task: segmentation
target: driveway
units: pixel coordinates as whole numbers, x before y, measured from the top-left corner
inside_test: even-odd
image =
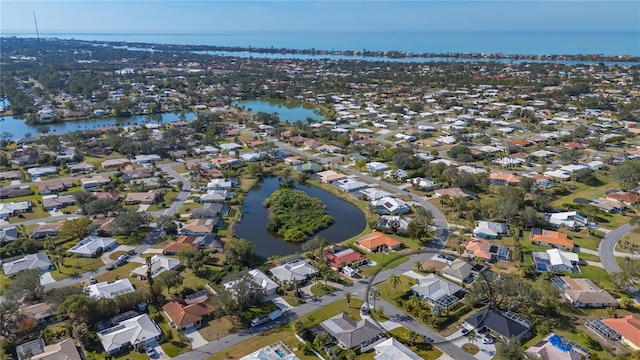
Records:
[[[148,345],[149,346],[153,347],[158,354],[159,355],[153,359],[166,360],[172,359],[167,355],[166,355],[160,344],[156,340]]]
[[[128,251],[133,250],[136,248],[134,246],[124,245],[119,245],[112,250],[113,251],[106,252],[101,255],[101,260],[102,260],[104,264],[109,264],[115,261],[110,258],[110,256],[113,252],[118,251],[123,251],[127,252]]]
[[[42,286],[56,282],[55,278],[54,280],[50,272],[44,272],[40,277],[40,282],[41,286]]]
[[[187,338],[191,343],[192,344],[192,348],[195,349],[205,345],[208,343],[201,335],[196,328],[190,328],[186,330],[184,330],[184,333]]]

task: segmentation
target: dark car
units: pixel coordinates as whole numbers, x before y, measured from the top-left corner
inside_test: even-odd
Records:
[[[115,265],[112,263],[110,264],[105,268],[110,271],[110,270],[114,270],[115,269]]]
[[[461,332],[462,334],[463,335],[467,335],[470,331],[471,330],[464,328],[464,330],[463,328]]]
[[[427,336],[424,336],[424,340],[429,343],[433,343],[434,341],[435,340]]]
[[[131,256],[135,256],[136,255],[136,251],[134,250],[129,250],[127,253],[127,255]]]

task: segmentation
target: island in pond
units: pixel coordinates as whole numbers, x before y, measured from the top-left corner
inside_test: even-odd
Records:
[[[264,204],[269,210],[269,220],[267,224],[267,229],[276,232],[278,235],[283,236],[285,241],[296,242],[303,242],[311,235],[322,229],[327,227],[332,224],[333,218],[328,214],[324,203],[318,199],[310,197],[302,191],[296,190],[291,187],[281,185],[280,189],[276,190],[270,197],[265,200]]]

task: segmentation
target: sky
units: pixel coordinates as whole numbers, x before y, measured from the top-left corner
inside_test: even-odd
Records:
[[[116,33],[209,33],[239,31],[486,31],[621,31],[640,32],[640,1],[546,0],[509,0],[501,1],[479,0],[468,1],[456,0],[439,1],[425,0],[403,1],[390,0],[314,1],[295,0],[283,1],[231,1],[95,0],[60,1],[0,0],[0,33],[9,34],[13,31],[35,31],[32,11],[36,11],[39,32]]]

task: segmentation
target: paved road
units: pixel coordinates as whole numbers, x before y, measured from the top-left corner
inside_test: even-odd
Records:
[[[614,253],[615,246],[619,239],[634,229],[635,226],[630,224],[625,224],[608,232],[602,239],[598,248],[598,252],[601,262],[605,269],[609,274],[617,272],[621,270],[616,261]]]
[[[183,183],[182,189],[178,195],[170,205],[161,215],[172,216],[177,213],[182,206],[184,202],[190,194],[192,188],[189,180],[183,177],[171,167],[181,163],[173,162],[174,163],[161,164],[157,166],[162,170],[167,173],[175,179]]]
[[[119,171],[111,171],[103,172],[95,171],[90,175],[83,173],[77,173],[74,175],[68,177],[64,177],[48,180],[39,181],[35,181],[24,183],[22,183],[18,186],[28,186],[35,185],[52,183],[57,182],[64,180],[72,180],[75,182],[79,180],[84,177],[96,175],[102,175],[109,176],[118,172]]]
[[[69,214],[67,215],[61,215],[42,218],[30,220],[25,221],[16,223],[11,223],[0,221],[0,229],[19,226],[20,225],[29,225],[47,222],[51,222],[61,220],[66,220],[80,217],[77,215]]]

